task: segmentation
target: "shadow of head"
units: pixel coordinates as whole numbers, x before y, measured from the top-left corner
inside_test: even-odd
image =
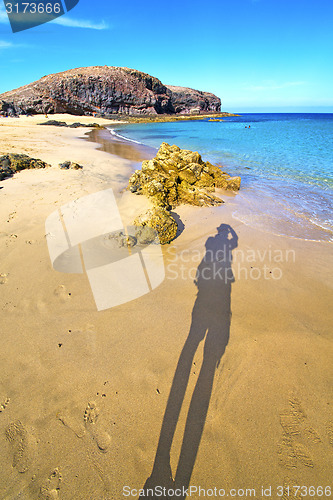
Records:
[[[223,223],[221,225],[216,228],[219,235],[220,234],[228,234],[230,229],[230,225]]]
[[[233,243],[231,244],[237,243],[237,236],[235,232],[232,227],[228,224],[223,223],[215,229],[217,229],[217,235],[221,240],[225,240],[226,244],[228,241]]]
[[[238,238],[236,233],[230,225],[226,224],[222,224],[217,227],[217,234],[208,238],[205,244],[205,254],[201,262],[198,267],[195,281],[198,287],[201,283],[206,289],[208,285],[214,287],[232,283],[234,280],[233,274],[231,269],[232,257],[232,252],[237,246],[238,242]]]

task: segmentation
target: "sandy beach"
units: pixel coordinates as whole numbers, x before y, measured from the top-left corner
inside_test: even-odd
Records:
[[[193,485],[187,497],[200,499],[199,487],[206,491],[216,488],[235,498],[286,498],[287,485],[330,487],[333,445],[332,342],[332,244],[282,237],[254,229],[232,217],[239,202],[236,194],[219,192],[226,203],[216,208],[181,206],[175,210],[185,226],[179,237],[163,248],[166,276],[162,284],[146,295],[117,307],[98,312],[86,274],[63,273],[53,270],[45,237],[45,219],[59,207],[83,196],[112,188],[124,223],[128,224],[150,204],[145,198],[124,191],[132,172],[145,153],[122,144],[103,151],[94,141],[83,140],[89,128],[72,129],[38,125],[45,117],[0,118],[0,153],[23,153],[51,164],[48,169],[26,170],[0,182],[0,297],[1,319],[0,380],[0,499],[116,500],[139,497],[139,489],[147,486]],[[223,224],[232,228],[230,279],[220,290],[212,282],[195,284],[195,273],[209,245],[219,244],[217,228]],[[72,122],[108,124],[107,120],[56,114],[52,118]],[[61,170],[57,164],[68,160],[82,164],[83,170]],[[170,483],[170,470],[176,482]],[[293,498],[302,498],[299,491]]]

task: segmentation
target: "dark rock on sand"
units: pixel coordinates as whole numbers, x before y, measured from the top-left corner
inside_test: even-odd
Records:
[[[83,124],[78,122],[72,123],[74,124],[69,125],[69,128],[77,128],[81,127],[92,128],[105,128],[97,123],[95,123]]]
[[[166,86],[158,79],[152,76],[134,69],[104,66],[78,68],[63,72],[46,76],[37,81],[19,88],[0,95],[0,112],[17,115],[22,114],[68,113],[76,115],[93,115],[100,116],[118,114],[141,115],[160,114],[220,112],[221,108],[221,102],[219,98],[209,93],[186,88]]]
[[[0,180],[2,180],[13,175],[16,172],[26,169],[41,168],[45,168],[50,166],[50,165],[39,159],[32,158],[27,155],[23,154],[16,154],[10,153],[0,157]]]
[[[66,161],[58,165],[62,169],[74,169],[76,170],[81,169],[84,167],[77,163],[69,161]]]
[[[48,120],[48,121],[41,123],[38,124],[41,125],[46,125],[62,127],[77,128],[81,127],[92,128],[105,128],[97,123],[83,124],[79,122],[75,122],[69,126],[66,122],[62,121],[52,120]]]
[[[66,122],[62,121],[53,120],[49,120],[46,122],[41,123],[38,125],[47,125],[51,126],[66,127],[68,126]]]

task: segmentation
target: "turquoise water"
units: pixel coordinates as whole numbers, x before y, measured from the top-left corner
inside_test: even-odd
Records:
[[[242,185],[239,197],[242,202],[233,215],[247,224],[256,226],[263,229],[269,227],[272,232],[298,238],[318,240],[333,240],[333,114],[243,114],[242,116],[225,118],[223,122],[215,122],[206,120],[181,122],[140,124],[121,126],[114,131],[124,138],[157,148],[164,141],[175,144],[183,148],[199,151],[204,159],[224,166],[231,175],[242,175]]]

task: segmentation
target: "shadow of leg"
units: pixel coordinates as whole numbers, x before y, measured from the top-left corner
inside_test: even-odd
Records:
[[[189,485],[205,423],[211,396],[216,364],[216,358],[209,360],[204,360],[200,372],[192,397],[188,413],[181,451],[175,479],[175,488],[187,489]]]
[[[205,335],[205,329],[202,324],[198,330],[198,324],[192,321],[191,329],[180,356],[175,373],[167,404],[164,416],[152,474],[147,480],[144,487],[145,493],[147,488],[152,489],[157,486],[165,487],[167,489],[174,487],[170,462],[170,452],[174,435],[189,379],[194,356],[200,342]],[[166,496],[160,496],[157,498],[169,498]],[[147,498],[155,498],[153,495]],[[201,335],[197,335],[200,330]]]

